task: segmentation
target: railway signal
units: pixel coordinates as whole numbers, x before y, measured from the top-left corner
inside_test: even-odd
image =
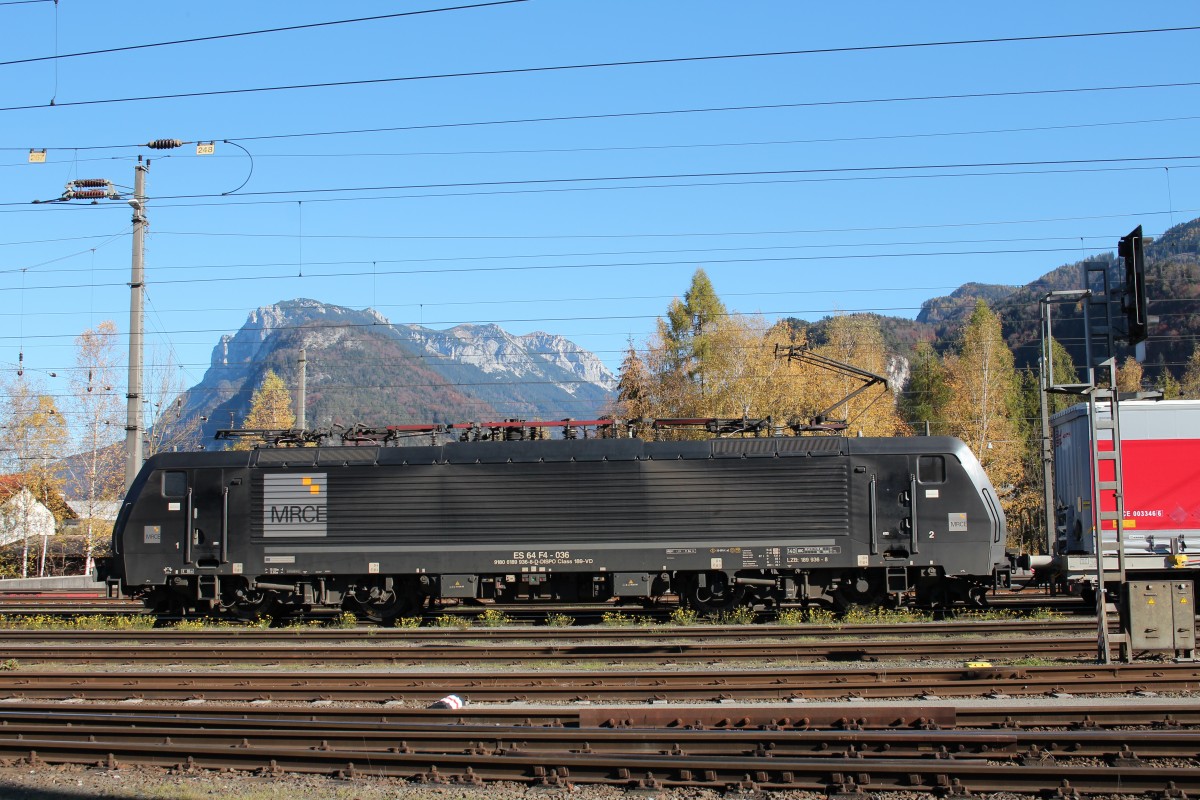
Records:
[[[1118,254],[1124,261],[1125,276],[1123,292],[1121,296],[1121,309],[1126,318],[1127,328],[1127,337],[1129,344],[1135,345],[1146,340],[1149,320],[1147,312],[1148,305],[1145,287],[1145,270],[1142,226],[1139,226],[1118,241]]]

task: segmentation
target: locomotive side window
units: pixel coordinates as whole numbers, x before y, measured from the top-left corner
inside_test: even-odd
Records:
[[[165,497],[184,497],[187,493],[187,472],[178,471],[176,472],[167,472],[163,473],[162,484],[162,495]]]
[[[938,455],[919,456],[918,463],[918,478],[921,483],[944,483],[946,479],[945,457]]]

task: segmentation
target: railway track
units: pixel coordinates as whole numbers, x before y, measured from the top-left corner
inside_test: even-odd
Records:
[[[943,668],[905,667],[901,669],[763,669],[744,671],[624,671],[466,672],[460,673],[329,671],[159,673],[155,672],[84,673],[76,672],[0,672],[0,701],[14,702],[32,699],[144,701],[148,700],[274,702],[426,703],[453,692],[476,702],[567,702],[800,701],[898,698],[1055,696],[1068,698],[1074,694],[1144,694],[1200,691],[1200,664],[1160,664],[1152,665]]]
[[[151,664],[270,663],[376,663],[387,664],[520,662],[524,661],[673,663],[712,660],[761,661],[765,659],[846,662],[927,658],[968,659],[1073,658],[1095,655],[1095,619],[1075,618],[951,621],[897,625],[763,625],[603,627],[597,626],[565,628],[510,626],[486,628],[354,629],[233,627],[197,630],[157,629],[87,631],[0,629],[0,645],[7,656],[23,663]]]
[[[552,788],[584,783],[639,789],[691,787],[743,792],[774,789],[808,789],[834,795],[858,795],[865,790],[897,789],[963,796],[979,791],[1039,792],[1056,787],[1062,797],[1081,792],[1142,792],[1169,799],[1200,788],[1200,771],[1195,758],[1195,730],[1165,725],[1153,730],[1117,730],[1081,723],[1069,731],[1032,730],[1011,718],[992,728],[969,728],[958,719],[958,709],[933,710],[906,723],[867,728],[850,718],[822,727],[775,714],[769,724],[724,727],[711,711],[687,710],[709,722],[693,726],[592,724],[582,716],[569,725],[476,724],[443,714],[420,721],[220,717],[209,714],[108,713],[0,707],[0,758],[19,764],[92,763],[112,769],[139,764],[185,769],[236,769],[270,775],[296,773],[394,777],[434,784],[472,785],[501,780]],[[862,718],[896,719],[896,708],[864,710]],[[593,709],[592,720],[619,718],[628,709]],[[732,717],[764,715],[763,708],[732,709]]]
[[[91,644],[12,644],[4,647],[5,656],[22,664],[36,663],[193,665],[200,664],[382,664],[393,665],[523,663],[533,661],[592,663],[608,665],[616,663],[664,664],[695,662],[829,661],[846,663],[894,660],[1071,659],[1094,657],[1097,645],[1093,637],[1077,636],[921,638],[910,635],[891,639],[810,640],[729,642],[620,642],[596,644],[553,643],[431,644],[378,643],[318,644],[299,639],[285,643],[224,645],[218,648],[196,644],[129,643]]]
[[[669,641],[770,639],[783,641],[813,637],[876,637],[896,634],[898,630],[917,636],[988,635],[997,634],[1026,635],[1092,633],[1096,628],[1095,617],[1032,618],[988,621],[968,619],[892,624],[814,624],[792,625],[766,624],[740,625],[641,625],[548,627],[514,624],[491,627],[475,626],[467,628],[456,626],[409,628],[382,628],[369,626],[346,629],[303,625],[278,628],[231,626],[195,629],[161,628],[131,630],[67,630],[24,628],[0,628],[0,643],[51,641],[58,642],[112,642],[133,636],[141,642],[182,643],[274,643],[294,641],[298,638],[325,643],[405,643],[460,642],[464,640],[511,641],[614,641],[650,640]]]
[[[876,700],[844,700],[783,705],[669,704],[598,706],[581,704],[553,705],[471,703],[454,711],[407,706],[393,702],[335,705],[320,701],[305,703],[138,702],[135,707],[126,702],[30,699],[0,703],[0,721],[42,716],[64,727],[93,719],[120,718],[135,724],[170,724],[171,720],[203,719],[212,724],[260,725],[265,727],[304,724],[327,726],[414,726],[437,725],[534,728],[676,728],[750,731],[778,727],[805,730],[816,729],[945,728],[1067,730],[1118,728],[1200,729],[1200,699],[1192,697],[1142,698],[1127,700],[1120,698],[1060,700],[1054,703],[1015,705],[992,698],[986,701],[956,700],[884,703]]]

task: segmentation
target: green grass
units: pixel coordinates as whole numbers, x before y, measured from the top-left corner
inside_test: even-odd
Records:
[[[934,619],[931,614],[915,610],[905,609],[890,609],[877,607],[871,608],[854,608],[846,610],[839,620],[845,624],[909,624],[930,622]]]
[[[142,615],[100,615],[64,616],[38,615],[0,615],[0,628],[7,629],[40,630],[148,630],[154,627],[156,621],[153,617]]]
[[[674,609],[671,613],[669,620],[669,624],[677,626],[690,626],[699,624],[700,620],[698,612],[693,609],[687,608],[681,606]]]
[[[728,610],[713,614],[707,615],[707,619],[713,624],[726,625],[750,625],[754,623],[756,618],[756,612],[751,606],[740,605]]]
[[[956,617],[960,619],[986,621],[1010,621],[1022,619],[1043,620],[1063,619],[1064,615],[1051,609],[1032,609],[1024,610],[1000,609],[989,609],[985,608],[965,610],[957,612]]]
[[[602,614],[601,624],[610,627],[649,627],[655,624],[652,618],[645,616],[633,616],[620,611],[607,611]]]
[[[502,627],[513,624],[514,620],[501,610],[494,608],[488,608],[476,617],[476,623],[483,627],[493,628],[498,627]]]
[[[777,618],[777,623],[781,625],[796,626],[808,624],[813,625],[833,625],[837,618],[831,610],[813,607],[806,609],[785,609],[779,612]]]

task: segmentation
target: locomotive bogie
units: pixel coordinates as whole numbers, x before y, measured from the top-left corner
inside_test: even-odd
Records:
[[[768,437],[649,443],[633,439],[453,443],[439,446],[290,448],[158,455],[149,460],[129,491],[116,527],[109,576],[160,613],[224,613],[246,616],[343,609],[385,622],[446,600],[464,602],[654,603],[668,598],[708,612],[744,605],[816,605],[841,610],[860,605],[975,603],[1006,568],[1003,515],[979,463],[960,440],[942,437],[903,438]]]

